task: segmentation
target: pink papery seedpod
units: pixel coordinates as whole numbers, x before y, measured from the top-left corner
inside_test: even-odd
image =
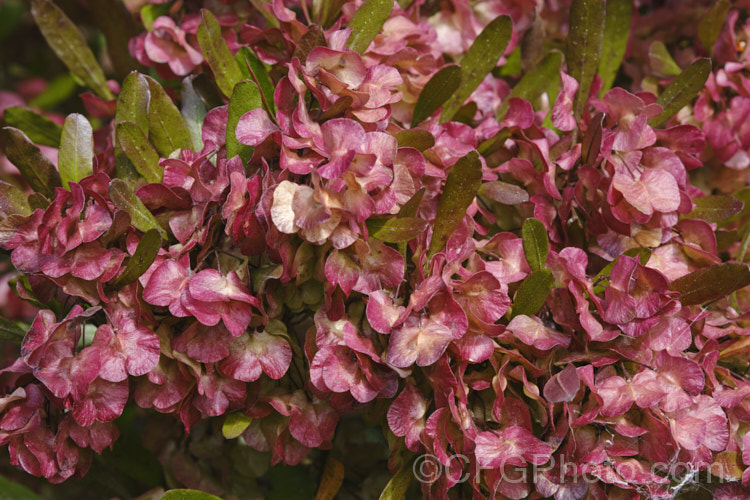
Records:
[[[547,463],[551,456],[553,449],[547,444],[541,441],[525,428],[518,426],[512,426],[500,431],[487,431],[479,433],[475,438],[476,447],[475,452],[479,466],[483,468],[495,468],[509,466],[523,466],[528,463],[539,465]]]
[[[541,350],[549,350],[558,346],[567,347],[571,341],[570,337],[562,333],[547,327],[535,316],[519,315],[511,320],[506,329],[512,333],[525,344],[529,345]]]
[[[405,437],[406,447],[417,453],[422,447],[419,441],[421,433],[425,426],[425,416],[427,409],[428,402],[420,392],[411,384],[407,384],[399,395],[392,403],[387,413],[387,420],[390,428],[396,436]]]
[[[280,379],[288,370],[292,359],[292,350],[289,344],[282,336],[272,334],[273,327],[269,333],[270,324],[262,331],[245,332],[239,337],[235,338],[229,348],[229,355],[222,360],[218,366],[221,371],[235,379],[250,382],[258,379],[264,373],[274,380]]]

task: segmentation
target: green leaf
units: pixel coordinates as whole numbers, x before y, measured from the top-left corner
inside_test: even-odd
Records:
[[[600,91],[601,97],[611,88],[621,64],[628,44],[630,33],[632,14],[632,0],[607,0],[603,35],[601,47],[601,56],[598,68],[598,73],[602,81],[602,87]]]
[[[3,181],[0,181],[0,210],[7,215],[13,215],[15,214],[25,216],[31,215],[32,211],[27,198],[21,191],[20,189],[13,185]]]
[[[122,88],[117,100],[117,105],[115,119],[115,124],[126,122],[131,122],[137,126],[145,136],[149,134],[149,108],[151,100],[151,95],[148,82],[144,76],[136,71],[132,71],[123,81]]]
[[[56,107],[60,104],[71,98],[77,89],[77,85],[70,73],[65,73],[56,77],[49,82],[43,91],[28,102],[28,105],[33,108],[38,108],[46,110],[52,109]]]
[[[735,197],[727,195],[713,195],[692,199],[696,206],[691,212],[681,217],[689,219],[700,219],[709,222],[714,222],[718,223],[723,222],[742,211],[744,207],[744,203]]]
[[[174,489],[166,492],[161,498],[161,500],[222,500],[221,498],[214,495],[196,490],[184,489]]]
[[[353,30],[347,43],[347,48],[362,53],[366,50],[379,32],[386,21],[390,16],[393,6],[393,0],[366,0],[356,12],[348,26]]]
[[[171,7],[171,3],[164,3],[160,4],[150,4],[143,7],[139,12],[142,21],[145,28],[150,31],[154,21],[159,17],[167,15]]]
[[[411,122],[411,127],[414,127],[426,119],[436,111],[458,89],[461,84],[463,72],[459,66],[455,65],[450,65],[443,68],[433,75],[425,85],[419,96],[415,106]]]
[[[398,143],[398,147],[411,147],[423,151],[435,145],[435,138],[431,133],[425,130],[417,129],[399,131],[395,136]]]
[[[522,229],[522,242],[526,259],[532,271],[537,271],[545,267],[549,248],[549,242],[546,228],[542,222],[533,218],[529,218],[524,221]]]
[[[529,201],[529,195],[527,191],[521,187],[516,185],[507,183],[500,181],[490,181],[482,184],[478,192],[478,195],[506,205],[516,205]]]
[[[41,497],[25,486],[10,480],[0,475],[0,500],[41,500]]]
[[[711,60],[707,58],[702,58],[695,61],[670,83],[664,91],[655,102],[663,107],[663,112],[648,121],[649,125],[653,127],[658,127],[664,123],[686,105],[690,104],[692,100],[703,87],[711,71]]]
[[[699,39],[710,55],[713,55],[713,49],[722,29],[731,6],[729,0],[719,0],[711,8],[700,20],[698,26],[698,35]]]
[[[127,182],[121,179],[113,179],[110,184],[109,191],[110,198],[113,204],[118,208],[126,212],[130,215],[132,225],[137,229],[145,233],[152,229],[156,229],[162,236],[166,240],[167,234],[164,229],[136,195]]]
[[[54,197],[54,188],[62,186],[60,176],[55,167],[28,138],[22,131],[11,127],[4,127],[0,132],[0,139],[2,143],[2,148],[6,156],[18,169],[33,189],[49,198]]]
[[[66,116],[58,158],[58,167],[64,188],[69,188],[69,182],[78,182],[83,178],[93,173],[93,162],[94,154],[93,131],[91,125],[85,116],[75,113]]]
[[[681,72],[681,68],[674,60],[663,42],[657,41],[652,43],[649,49],[649,61],[652,70],[656,73],[667,76],[676,76]]]
[[[471,151],[465,156],[458,160],[449,173],[438,206],[433,229],[433,233],[428,253],[428,259],[443,249],[448,239],[461,222],[468,208],[474,199],[481,184],[482,168],[477,151]]]
[[[460,63],[463,74],[462,82],[457,92],[443,109],[440,122],[450,121],[463,104],[476,89],[495,66],[504,52],[510,40],[513,31],[512,22],[509,16],[503,15],[496,18],[487,25],[477,37]]]
[[[98,95],[106,101],[115,98],[107,85],[105,76],[93,53],[87,44],[83,35],[63,11],[49,0],[31,0],[31,12],[44,38],[60,60],[66,65],[71,72],[79,78]]]
[[[263,107],[260,88],[252,81],[245,80],[238,83],[235,87],[228,108],[228,121],[226,131],[226,141],[227,159],[230,159],[239,154],[242,148],[249,148],[238,141],[236,137],[236,130],[239,120],[243,115],[251,110]]]
[[[27,108],[19,106],[13,106],[5,109],[3,117],[7,124],[24,132],[33,143],[57,148],[60,144],[60,140],[62,132],[62,127],[48,118],[33,111]]]
[[[403,205],[399,211],[398,217],[412,217],[416,216],[418,209],[424,194],[426,190],[425,187],[422,187]]]
[[[160,157],[158,153],[147,139],[139,127],[131,122],[124,122],[116,124],[116,133],[118,144],[127,157],[133,164],[138,172],[150,183],[161,183],[163,175],[163,168],[159,164]]]
[[[228,97],[232,94],[234,87],[242,78],[242,73],[221,33],[221,27],[213,14],[205,9],[201,9],[202,19],[197,32],[198,43],[205,58],[213,72],[216,83],[223,94]]]
[[[207,112],[207,108],[205,102],[200,98],[193,85],[193,80],[194,76],[189,76],[182,80],[183,87],[182,94],[182,103],[181,112],[191,136],[192,143],[196,151],[203,149],[202,132],[202,125]]]
[[[570,9],[570,29],[567,39],[566,59],[568,70],[568,74],[577,80],[579,85],[574,102],[573,110],[576,118],[580,117],[586,104],[593,79],[599,64],[604,29],[605,13],[605,2],[601,0],[573,0]]]
[[[112,288],[118,288],[136,281],[149,267],[154,261],[161,246],[161,237],[159,233],[156,229],[150,229],[142,236],[134,254],[129,260],[123,272],[112,283]]]
[[[270,116],[275,116],[275,105],[274,98],[275,86],[269,75],[266,67],[260,59],[247,47],[240,48],[235,57],[245,79],[251,79],[258,84],[262,92],[264,104]]]
[[[546,269],[541,269],[531,273],[520,285],[514,297],[512,312],[512,317],[519,315],[535,315],[545,303],[554,285],[554,278],[550,270]]]
[[[415,461],[415,458],[404,463],[389,481],[380,496],[378,500],[403,500],[415,474],[413,469]]]
[[[226,414],[222,427],[222,434],[227,439],[233,439],[239,437],[250,425],[253,419],[252,417],[248,416],[241,411],[238,411]]]
[[[682,293],[681,301],[682,305],[694,305],[703,304],[726,296],[735,291],[750,285],[750,268],[744,263],[722,263],[707,268],[703,268],[675,280],[670,285],[668,289]]]
[[[425,231],[428,226],[427,221],[414,217],[399,217],[387,219],[371,219],[367,221],[368,231],[371,237],[387,243],[403,243],[409,241]]]
[[[558,81],[563,58],[562,54],[556,51],[552,51],[546,55],[538,65],[533,69],[525,73],[498,110],[497,115],[498,121],[502,121],[508,109],[508,100],[513,97],[520,98],[525,100],[533,104],[541,95],[546,89],[550,81]]]
[[[148,123],[149,139],[161,156],[167,157],[176,150],[181,149],[193,150],[193,146],[189,130],[182,115],[172,100],[166,93],[161,85],[151,77],[145,76],[148,86],[151,98],[148,110]]]
[[[18,324],[3,317],[0,317],[0,341],[5,341],[20,345],[22,342],[25,335],[29,328],[27,325],[26,329],[22,329]],[[0,493],[0,500],[2,500],[2,493]]]

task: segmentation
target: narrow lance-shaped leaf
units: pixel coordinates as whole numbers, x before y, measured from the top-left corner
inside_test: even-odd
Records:
[[[569,74],[578,81],[579,85],[574,102],[573,110],[576,118],[580,117],[585,106],[593,79],[599,64],[604,29],[605,9],[603,0],[573,0],[570,9],[570,30],[567,40],[567,49],[566,58]]]
[[[162,236],[165,240],[167,235],[164,229],[137,196],[129,185],[123,179],[113,179],[110,185],[109,191],[110,199],[115,206],[129,214],[133,226],[144,233],[152,229],[156,229]]]
[[[722,29],[731,6],[729,0],[719,0],[711,8],[700,20],[698,26],[698,35],[699,39],[710,55],[713,55],[713,49]]]
[[[672,57],[665,45],[662,41],[657,41],[652,43],[649,49],[649,61],[651,68],[655,73],[667,76],[676,76],[681,72],[681,68]]]
[[[550,270],[546,269],[542,269],[533,272],[522,282],[517,291],[514,298],[512,312],[512,317],[519,315],[535,315],[545,303],[554,285],[554,278]]]
[[[29,204],[27,197],[22,193],[20,189],[13,185],[3,181],[0,181],[0,211],[4,212],[7,215],[18,215],[27,216],[31,214],[32,210]]]
[[[398,143],[398,147],[412,147],[421,151],[423,151],[435,145],[435,138],[431,133],[425,130],[417,129],[411,129],[398,132],[395,136]]]
[[[704,268],[674,280],[670,285],[668,289],[682,293],[681,301],[683,305],[692,305],[703,304],[724,297],[737,290],[750,285],[750,269],[747,264],[737,263],[723,263]]]
[[[439,202],[435,219],[432,238],[428,253],[428,259],[442,250],[453,231],[459,226],[469,207],[474,199],[481,184],[482,168],[477,151],[472,151],[460,159],[452,167],[447,179]]]
[[[357,52],[362,53],[366,50],[379,32],[386,21],[390,16],[393,6],[393,0],[366,0],[354,15],[348,27],[352,29],[351,35],[347,43],[348,48]]]
[[[189,130],[182,115],[172,100],[157,81],[146,75],[145,80],[147,81],[151,97],[148,113],[148,122],[149,138],[156,149],[164,158],[176,150],[181,149],[193,150],[193,146]]]
[[[231,96],[234,87],[242,78],[241,71],[221,33],[221,27],[213,14],[206,9],[202,9],[202,20],[198,28],[197,35],[199,46],[214,75],[217,84],[222,93],[227,97]]]
[[[16,166],[32,188],[48,198],[52,198],[54,194],[54,188],[62,186],[60,176],[55,167],[29,139],[22,131],[11,127],[4,127],[0,133],[3,151],[8,159]]]
[[[744,203],[735,197],[727,195],[714,195],[692,199],[696,206],[691,212],[683,216],[683,218],[694,219],[700,219],[709,222],[714,222],[718,223],[723,222],[742,211],[744,207]]]
[[[75,113],[68,116],[65,120],[58,158],[58,165],[63,186],[69,189],[69,182],[78,182],[83,178],[93,173],[94,148],[92,127],[86,117],[80,114]]]
[[[20,345],[28,329],[25,330],[20,327],[14,322],[3,317],[0,317],[0,341],[9,341]],[[0,493],[0,500],[3,498]]]
[[[598,73],[602,81],[602,87],[600,91],[600,96],[604,95],[612,86],[623,59],[629,41],[632,13],[632,0],[607,0],[603,35],[601,47],[601,56],[598,68]]]
[[[481,83],[490,71],[494,68],[507,47],[513,32],[511,18],[505,15],[496,18],[487,25],[477,37],[460,63],[463,74],[462,82],[458,90],[448,103],[443,109],[440,122],[449,121]]]
[[[603,131],[604,113],[599,112],[593,116],[589,124],[583,139],[581,151],[581,159],[584,165],[591,165],[598,157],[601,150]]]
[[[226,131],[226,139],[227,159],[230,159],[239,154],[242,148],[248,148],[248,146],[243,145],[236,139],[236,129],[240,119],[244,114],[251,110],[259,108],[263,106],[260,90],[254,82],[249,80],[240,81],[235,87],[228,108],[228,119]]]
[[[252,422],[253,418],[240,411],[230,413],[226,414],[222,427],[222,434],[227,439],[234,439],[240,436]]]
[[[149,267],[154,261],[157,255],[161,245],[161,237],[158,230],[154,229],[150,229],[142,236],[134,254],[129,260],[124,271],[115,280],[112,284],[112,287],[117,288],[124,286],[133,282],[139,278]]]
[[[326,461],[315,498],[315,500],[333,500],[343,484],[345,473],[345,468],[342,462],[338,461],[330,454]]]
[[[695,61],[670,83],[664,91],[659,97],[656,102],[663,107],[663,111],[659,115],[649,120],[648,124],[655,127],[661,125],[685,106],[689,104],[692,100],[703,87],[711,71],[711,61],[707,58],[702,58]]]
[[[118,144],[127,157],[133,164],[136,170],[150,183],[157,183],[161,182],[163,175],[163,168],[159,164],[160,156],[139,128],[131,122],[123,122],[116,125],[116,133]]]
[[[174,489],[166,492],[161,498],[161,500],[223,500],[219,497],[202,491],[187,489]]]
[[[49,0],[31,0],[31,12],[34,19],[46,41],[61,61],[67,66],[70,71],[78,77],[99,96],[104,99],[113,99],[114,96],[108,87],[104,73],[81,32],[65,14],[65,13]]]
[[[371,219],[367,221],[368,229],[370,236],[386,243],[401,243],[409,241],[425,231],[428,225],[427,221],[414,217],[399,217],[387,219]]]
[[[502,181],[491,181],[482,184],[478,192],[479,195],[502,204],[509,205],[515,205],[526,202],[530,199],[527,191],[521,187],[513,184],[506,183]]]
[[[460,67],[456,65],[449,65],[436,72],[425,85],[418,98],[413,113],[411,123],[412,128],[419,124],[430,116],[458,89],[461,84],[462,78],[462,71]]]
[[[413,470],[416,457],[404,462],[394,476],[389,481],[380,496],[378,500],[401,500],[404,498],[414,476],[414,470]]]
[[[202,132],[202,127],[203,121],[207,113],[207,108],[205,103],[194,89],[192,82],[194,76],[189,76],[183,79],[182,102],[181,113],[185,121],[191,137],[191,141],[196,151],[203,149]]]
[[[115,118],[115,124],[123,122],[131,122],[137,126],[146,136],[149,132],[149,108],[151,100],[151,95],[148,82],[144,76],[136,71],[132,71],[123,81],[122,88],[117,100],[117,106]]]
[[[262,92],[264,104],[269,115],[275,115],[275,107],[274,96],[275,86],[269,75],[265,65],[248,47],[241,47],[235,56],[235,58],[245,79],[252,79],[260,88]]]
[[[43,498],[22,484],[14,482],[7,478],[0,476],[0,497],[9,500],[40,500]]]
[[[508,99],[515,97],[523,99],[533,104],[545,90],[549,82],[553,80],[558,81],[563,58],[561,52],[553,51],[546,55],[538,65],[533,69],[527,72],[516,85],[498,110],[497,114],[498,120],[501,122],[508,110]]]
[[[549,242],[546,229],[543,223],[537,219],[529,218],[524,221],[522,229],[522,242],[526,259],[533,272],[544,268],[549,250]]]
[[[5,109],[3,117],[7,124],[22,131],[28,136],[30,140],[37,144],[53,147],[59,147],[62,133],[62,127],[48,118],[33,111],[27,108],[19,106],[13,106]]]

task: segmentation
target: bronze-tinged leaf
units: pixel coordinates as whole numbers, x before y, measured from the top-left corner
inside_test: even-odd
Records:
[[[670,285],[668,289],[682,293],[681,302],[684,305],[694,305],[703,304],[726,296],[735,291],[750,285],[750,269],[747,264],[737,263],[722,263],[707,268],[703,268],[675,280]]]
[[[151,97],[148,109],[148,123],[149,139],[161,156],[167,157],[176,150],[181,149],[194,150],[189,130],[182,115],[172,100],[166,93],[161,85],[151,77],[145,76]]]
[[[137,171],[141,175],[150,183],[161,183],[163,175],[163,168],[159,164],[160,156],[142,132],[141,129],[131,122],[123,122],[116,125],[116,134],[119,146],[134,166]]]
[[[122,88],[117,100],[117,108],[115,118],[115,124],[123,122],[131,122],[137,126],[145,136],[149,134],[149,109],[151,98],[149,84],[144,75],[133,70],[123,81]]]
[[[744,468],[742,464],[742,455],[737,451],[722,451],[715,456],[713,461],[707,470],[711,475],[726,481],[741,481]]]
[[[533,218],[529,218],[524,221],[522,228],[522,243],[526,259],[532,271],[537,271],[545,267],[549,249],[549,242],[546,228],[542,222]]]
[[[168,236],[165,230],[141,201],[134,192],[127,182],[121,179],[113,179],[110,184],[109,191],[110,198],[113,204],[118,208],[126,212],[130,215],[131,223],[135,228],[145,233],[152,229],[156,229],[161,235],[164,240]]]
[[[197,35],[199,46],[214,75],[215,80],[220,90],[226,97],[230,97],[235,85],[242,80],[242,73],[221,33],[221,27],[213,14],[205,9],[201,9],[202,20],[198,28]]]
[[[59,59],[67,66],[70,71],[78,77],[99,96],[107,101],[115,97],[108,87],[104,73],[81,32],[62,10],[49,0],[31,0],[31,13],[42,34]]]
[[[448,65],[443,68],[433,75],[423,88],[418,98],[412,115],[411,126],[413,128],[430,116],[442,106],[459,87],[461,84],[463,72],[461,68],[456,65]]]
[[[245,80],[238,83],[235,87],[228,108],[228,119],[226,131],[226,141],[227,159],[230,159],[238,155],[243,147],[248,149],[248,146],[243,145],[237,140],[236,133],[237,126],[241,117],[250,110],[259,108],[263,106],[260,90],[254,82],[249,80]]]
[[[710,56],[713,56],[713,49],[723,27],[730,9],[731,5],[728,0],[720,0],[715,3],[701,19],[698,25],[698,37]]]
[[[733,216],[740,213],[744,207],[744,203],[735,197],[727,195],[712,195],[693,199],[696,206],[691,212],[681,217],[691,219],[700,219],[709,222],[721,223]]]
[[[30,140],[22,131],[12,127],[4,127],[0,132],[0,140],[5,155],[19,170],[29,184],[31,188],[49,198],[54,197],[54,188],[62,186],[60,175],[55,167]]]
[[[498,121],[502,121],[508,110],[508,100],[513,97],[521,98],[533,104],[547,88],[551,81],[559,81],[560,76],[560,71],[563,59],[562,53],[555,51],[551,51],[544,57],[536,67],[525,73],[498,110],[497,115]]]
[[[58,166],[63,186],[69,190],[69,182],[78,182],[83,178],[93,173],[94,144],[93,139],[93,129],[87,118],[80,114],[74,113],[67,116],[64,124],[58,159]]]
[[[342,114],[351,107],[353,103],[353,97],[346,95],[340,97],[333,103],[322,113],[318,119],[318,123],[334,118]]]
[[[547,269],[541,269],[531,273],[520,285],[514,297],[512,309],[512,317],[520,315],[535,315],[545,303],[554,285],[554,278],[551,271]]]
[[[517,185],[506,183],[502,181],[492,181],[481,184],[478,194],[481,196],[502,204],[509,205],[517,205],[529,201],[529,194],[525,189]]]
[[[604,95],[611,88],[621,64],[628,44],[630,34],[632,14],[632,0],[607,0],[603,36],[601,47],[601,56],[598,68],[598,73],[602,81],[602,87],[600,91],[600,96]]]
[[[416,216],[418,209],[426,189],[425,187],[422,187],[402,206],[398,214],[398,217],[412,217]]]
[[[196,91],[193,85],[194,76],[187,76],[183,81],[181,114],[184,119],[190,134],[192,144],[196,151],[203,149],[202,132],[202,125],[207,112],[207,106]]]
[[[399,131],[395,136],[398,143],[398,147],[411,147],[423,151],[435,145],[435,138],[431,133],[425,130],[417,129]]]
[[[481,83],[489,72],[493,70],[502,56],[509,42],[513,32],[512,22],[509,16],[501,15],[489,23],[476,38],[460,63],[461,68],[463,72],[461,84],[457,91],[443,108],[440,120],[442,122],[450,121],[465,102]]]
[[[306,64],[307,56],[311,50],[319,46],[327,47],[327,43],[322,28],[318,25],[314,24],[308,28],[308,31],[301,37],[299,42],[295,48],[293,53],[293,57],[297,57],[303,66]]]
[[[148,269],[155,259],[161,246],[161,236],[158,230],[154,229],[150,229],[142,236],[134,254],[129,260],[124,271],[110,284],[114,288],[119,288],[135,281]]]
[[[48,118],[22,106],[12,106],[5,109],[3,117],[7,125],[18,129],[24,132],[31,141],[37,144],[58,148],[59,146],[62,133],[62,127]]]
[[[599,112],[593,116],[584,136],[581,151],[581,159],[584,165],[591,165],[598,157],[601,149],[602,137],[602,131],[604,120],[604,113]]]
[[[653,127],[657,127],[663,124],[670,118],[686,105],[690,104],[692,100],[703,87],[711,71],[711,60],[707,58],[702,58],[695,61],[670,83],[658,98],[656,102],[663,107],[663,111],[657,116],[651,119],[647,122]]]
[[[371,237],[387,243],[402,243],[407,242],[416,237],[427,229],[428,225],[427,221],[414,217],[398,217],[387,219],[371,219],[367,221],[368,231]]]
[[[348,26],[353,30],[347,43],[348,48],[357,52],[362,53],[366,50],[374,39],[390,16],[393,6],[393,0],[366,0],[356,12]]]
[[[13,185],[3,181],[0,181],[0,211],[4,212],[6,216],[11,215],[17,215],[26,216],[31,215],[32,211],[27,198],[21,191],[20,189]]]
[[[471,151],[465,156],[458,160],[449,173],[438,206],[433,228],[433,233],[428,253],[428,259],[442,250],[453,232],[458,228],[469,207],[473,201],[481,184],[482,168],[477,151]]]
[[[573,0],[570,9],[570,29],[567,40],[566,60],[569,74],[578,81],[579,85],[574,102],[573,109],[576,119],[580,117],[586,104],[593,79],[599,64],[604,30],[605,12],[605,0]]]
[[[265,65],[248,47],[241,47],[236,54],[235,58],[241,70],[244,79],[253,79],[262,91],[263,103],[265,108],[270,116],[275,116],[275,103],[273,98],[275,89],[275,86],[269,75]]]
[[[253,418],[245,414],[241,411],[237,411],[226,414],[222,427],[222,435],[227,439],[234,439],[240,436],[252,422]]]
[[[329,455],[326,461],[315,498],[315,500],[333,500],[343,484],[345,473],[345,467],[341,462]]]

